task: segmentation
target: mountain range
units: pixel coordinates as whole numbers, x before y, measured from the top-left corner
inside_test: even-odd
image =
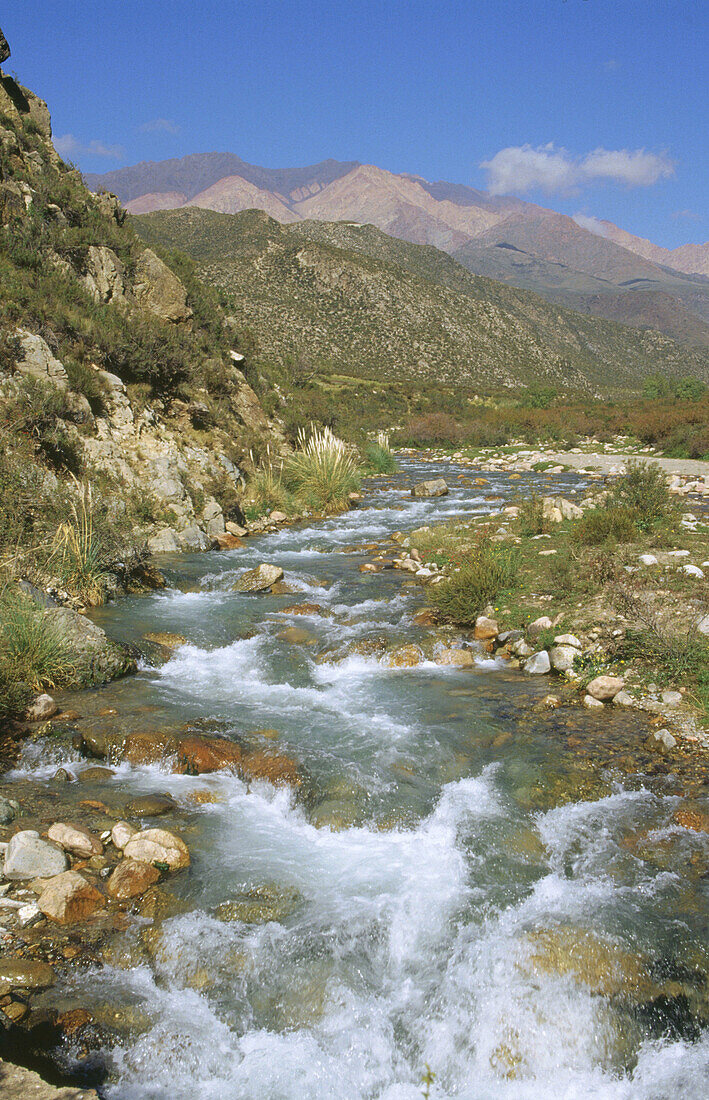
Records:
[[[248,163],[232,153],[205,153],[165,161],[145,162],[101,175],[86,175],[86,183],[94,190],[104,188],[115,193],[133,214],[193,206],[229,214],[257,208],[284,225],[313,220],[369,223],[390,235],[416,244],[430,244],[449,253],[472,272],[539,293],[549,301],[636,327],[656,329],[690,345],[709,347],[709,242],[668,250],[626,232],[609,222],[590,220],[594,231],[565,215],[516,198],[500,197],[462,185],[391,172],[358,162],[329,160],[302,168],[268,169]]]
[[[263,361],[283,364],[305,353],[324,377],[351,376],[389,382],[404,380],[429,386],[450,385],[487,392],[543,383],[560,389],[598,395],[639,389],[648,374],[694,375],[709,381],[709,350],[682,345],[658,331],[641,331],[554,305],[535,294],[472,273],[444,251],[389,235],[368,223],[298,219],[286,225],[258,210],[229,214],[187,206],[132,217],[131,223],[147,244],[168,256],[174,249],[193,257],[201,277],[231,297],[236,323],[256,333]]]

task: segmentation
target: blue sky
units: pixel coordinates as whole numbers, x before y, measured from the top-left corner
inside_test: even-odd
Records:
[[[85,170],[102,171],[139,161],[213,150],[229,150],[252,162],[273,167],[312,163],[330,157],[376,163],[382,167],[514,193],[566,213],[605,218],[668,247],[709,238],[708,64],[709,4],[706,0],[335,0],[102,0],[20,0],[2,9],[2,25],[14,54],[4,67],[50,102],[54,131],[66,156]]]

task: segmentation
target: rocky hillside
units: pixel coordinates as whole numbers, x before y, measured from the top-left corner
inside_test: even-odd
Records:
[[[393,238],[366,224],[306,222],[283,225],[257,211],[231,215],[193,208],[157,212],[133,219],[137,231],[152,247],[181,249],[194,259],[206,281],[235,297],[240,323],[256,328],[263,353],[279,361],[303,347],[330,372],[366,377],[452,383],[485,390],[514,389],[532,382],[548,382],[562,389],[598,392],[637,388],[645,375],[659,373],[709,377],[709,355],[682,347],[657,332],[644,333],[551,306],[541,298],[471,274],[443,251]]]
[[[540,294],[549,300],[589,314],[618,320],[639,328],[655,328],[684,343],[709,345],[709,244],[687,245],[670,251],[636,237],[607,222],[596,222],[597,232],[563,214],[515,198],[495,196],[466,186],[390,172],[373,165],[331,160],[297,169],[268,169],[249,164],[233,154],[208,153],[160,162],[147,162],[86,178],[91,188],[106,187],[118,194],[133,214],[191,206],[232,214],[251,208],[260,209],[285,225],[303,220],[352,221],[371,224],[392,236],[450,251],[469,270]]]
[[[78,492],[87,481],[92,485],[91,509],[118,546],[118,531],[147,539],[153,549],[200,549],[212,546],[231,514],[236,515],[249,453],[282,446],[279,426],[268,420],[243,373],[238,331],[215,292],[203,286],[186,260],[167,263],[137,237],[115,195],[89,193],[77,172],[64,165],[53,146],[47,104],[7,75],[0,74],[0,425],[0,555],[5,563],[14,546],[50,545],[54,530],[88,503]],[[58,569],[58,555],[46,550],[51,569]]]

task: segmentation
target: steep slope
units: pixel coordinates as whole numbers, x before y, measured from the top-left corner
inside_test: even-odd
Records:
[[[257,329],[264,354],[280,359],[302,348],[333,371],[372,377],[419,379],[424,385],[444,381],[485,388],[514,387],[542,380],[570,389],[597,391],[637,387],[646,374],[662,371],[708,377],[709,357],[680,347],[658,333],[642,333],[551,306],[539,297],[470,274],[443,251],[392,238],[369,226],[299,222],[285,227],[256,211],[230,216],[200,209],[156,212],[132,220],[142,238],[161,247],[183,249],[196,260],[205,279],[233,295],[239,319]]]
[[[248,209],[259,209],[280,222],[287,223],[299,220],[298,215],[292,212],[278,196],[255,186],[240,176],[231,176],[221,179],[182,205],[209,209],[224,213],[235,213]]]
[[[0,72],[0,472],[0,557],[34,547],[28,558],[34,569],[43,548],[51,561],[52,541],[61,522],[72,516],[80,483],[89,481],[96,518],[94,530],[114,556],[121,553],[121,531],[160,549],[210,548],[239,499],[250,449],[283,443],[278,426],[269,421],[236,362],[235,338],[214,291],[200,284],[189,261],[169,265],[136,236],[114,195],[91,195],[76,172],[62,162],[52,144],[47,104]]]
[[[663,248],[646,239],[637,237],[623,230],[609,221],[601,220],[598,224],[600,235],[657,264],[664,265],[687,274],[697,274],[709,276],[709,242],[702,244],[688,244],[672,249]]]

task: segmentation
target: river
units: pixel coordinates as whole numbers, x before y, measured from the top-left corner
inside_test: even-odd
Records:
[[[594,762],[596,747],[634,738],[640,717],[604,710],[602,718],[578,709],[552,713],[538,707],[551,681],[511,671],[482,652],[474,670],[439,667],[432,660],[412,669],[389,669],[355,642],[384,634],[392,644],[425,637],[411,617],[422,604],[422,590],[393,572],[360,573],[366,555],[346,548],[387,539],[393,532],[501,506],[488,495],[510,496],[544,477],[491,474],[484,488],[461,481],[462,467],[411,461],[396,478],[373,480],[361,507],[336,518],[248,540],[239,550],[168,560],[171,587],[152,596],[119,601],[94,616],[116,636],[135,641],[147,630],[176,631],[189,639],[167,662],[93,694],[94,703],[117,709],[116,723],[159,727],[191,722],[195,728],[263,738],[262,730],[303,766],[315,793],[309,804],[289,791],[220,774],[195,777],[121,765],[112,783],[127,791],[169,791],[182,806],[177,828],[190,846],[193,866],[170,882],[185,910],[162,922],[148,956],[136,946],[150,923],[139,920],[126,932],[124,956],[76,979],[67,993],[96,1013],[109,1003],[124,1023],[126,1037],[105,1052],[111,1071],[104,1095],[116,1100],[420,1100],[427,1065],[435,1076],[429,1096],[467,1100],[582,1098],[656,1100],[709,1095],[709,1044],[697,1005],[706,997],[707,878],[692,872],[694,854],[708,839],[679,829],[670,818],[680,799],[671,777],[629,779]],[[238,573],[264,560],[281,564],[296,595],[246,596],[231,590]],[[446,498],[420,501],[410,497],[410,480],[443,475],[452,489]],[[219,906],[236,899],[260,919],[218,920]],[[668,848],[668,858],[641,858],[629,835]],[[23,776],[47,777],[57,765],[26,761]],[[302,601],[320,605],[322,613],[295,616],[282,609]],[[562,493],[584,485],[576,474],[554,479]]]

